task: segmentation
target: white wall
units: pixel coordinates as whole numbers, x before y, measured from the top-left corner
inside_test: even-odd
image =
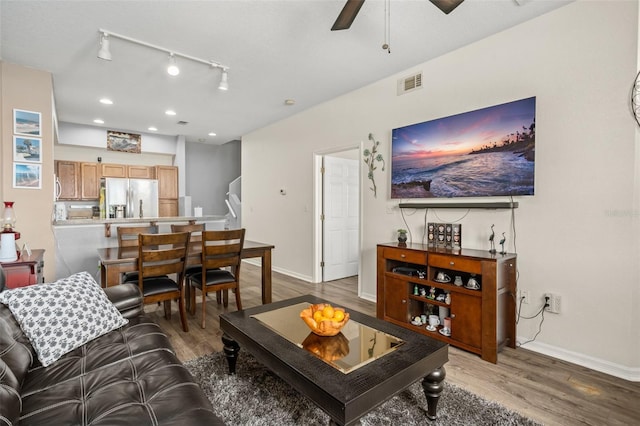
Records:
[[[141,154],[127,153],[107,150],[107,129],[103,127],[91,126],[65,122],[58,122],[58,142],[56,146],[55,159],[62,159],[72,161],[87,161],[96,162],[98,156],[102,157],[102,162],[107,163],[142,165],[173,165],[173,161],[180,136],[172,136],[151,134],[145,133],[141,135]]]
[[[186,193],[192,197],[192,207],[198,206],[203,208],[203,215],[224,215],[229,212],[224,201],[229,190],[229,183],[241,174],[240,158],[241,146],[240,141],[233,141],[220,145],[213,145],[198,143],[186,143],[186,162],[188,166],[185,170],[186,178]]]
[[[517,247],[510,229],[509,211],[485,211],[437,210],[437,218],[447,222],[463,218],[463,247],[487,249],[490,224],[509,236],[507,250],[518,252],[519,288],[528,290],[533,303],[523,309],[524,316],[536,313],[544,292],[552,291],[562,295],[562,314],[546,314],[541,334],[526,347],[634,380],[640,380],[640,340],[637,326],[640,322],[638,195],[638,146],[636,125],[628,109],[630,88],[636,73],[638,17],[637,2],[627,1],[580,1],[363,88],[245,136],[242,142],[243,224],[247,229],[247,238],[275,244],[273,268],[306,278],[312,275],[313,242],[313,152],[362,143],[368,148],[367,133],[374,133],[388,162],[392,128],[528,97],[537,96],[536,195],[518,198],[520,205],[516,212]],[[375,244],[394,240],[396,228],[405,227],[395,201],[389,199],[389,170],[377,171],[378,195],[375,199],[363,177],[362,298],[375,297]],[[396,97],[396,78],[422,70],[424,89]],[[414,241],[419,242],[423,231],[423,210],[407,217]],[[517,329],[521,340],[534,337],[539,320],[521,320]],[[277,190],[286,185],[289,197],[281,197]],[[430,209],[429,221],[437,219]]]

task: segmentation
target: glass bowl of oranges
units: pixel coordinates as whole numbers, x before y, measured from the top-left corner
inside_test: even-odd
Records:
[[[349,313],[345,312],[344,308],[334,307],[329,304],[322,303],[320,304],[313,304],[300,312],[300,316],[314,334],[321,336],[336,336],[349,320]]]

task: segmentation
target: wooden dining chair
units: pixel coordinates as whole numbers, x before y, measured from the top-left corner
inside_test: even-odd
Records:
[[[171,232],[190,232],[190,246],[201,245],[202,237],[202,233],[205,229],[205,224],[171,224]],[[189,283],[189,277],[195,273],[201,272],[201,264],[193,264],[191,265],[187,265],[185,271],[185,282]],[[187,309],[190,305],[190,285],[185,287],[186,291],[185,298],[187,302]],[[218,303],[220,303],[220,292],[217,292]]]
[[[138,226],[126,227],[118,226],[117,231],[118,246],[120,249],[133,248],[138,246],[138,234],[158,234],[158,225],[149,225],[147,226]],[[138,271],[124,273],[122,278],[123,282],[136,281],[138,280]]]
[[[223,306],[228,307],[228,289],[235,290],[236,305],[238,310],[242,310],[239,282],[240,278],[241,254],[244,243],[245,229],[234,229],[236,230],[213,231],[203,231],[202,236],[202,264],[201,271],[190,276],[188,283],[190,287],[190,314],[195,314],[195,302],[196,290],[200,290],[202,295],[202,314],[201,327],[205,329],[206,311],[206,294],[213,291],[223,291]],[[230,268],[228,270],[218,268]]]
[[[177,299],[183,330],[188,333],[188,327],[185,306],[185,272],[190,236],[189,232],[154,234],[140,234],[138,246],[138,266],[139,276],[137,283],[143,295],[145,304],[160,302],[164,302],[165,318],[170,319],[171,315],[171,301]],[[175,279],[171,277],[175,274]]]

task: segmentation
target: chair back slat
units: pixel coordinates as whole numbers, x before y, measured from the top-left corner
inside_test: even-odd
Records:
[[[171,224],[171,232],[175,233],[178,232],[188,232],[191,234],[190,239],[190,243],[200,242],[202,238],[202,232],[205,231],[205,224]]]
[[[148,226],[122,227],[118,227],[117,230],[118,246],[122,248],[123,247],[138,247],[138,234],[158,234],[158,225],[150,225]]]
[[[239,268],[241,260],[241,254],[244,242],[245,229],[237,229],[235,230],[213,231],[204,231],[202,235],[202,261],[203,269],[211,269],[225,267],[232,267]]]
[[[169,274],[177,273],[179,281],[183,279],[186,263],[190,235],[187,231],[178,233],[158,234],[140,234],[138,246],[138,268],[140,276],[139,284],[143,285],[145,277],[151,277]]]

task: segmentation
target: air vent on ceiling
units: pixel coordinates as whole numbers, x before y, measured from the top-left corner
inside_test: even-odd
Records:
[[[185,121],[180,120],[182,121],[178,121],[177,124],[180,125],[186,125],[189,123]]]
[[[422,88],[422,74],[423,73],[419,72],[411,76],[402,78],[398,80],[397,90],[397,94],[400,95]]]

